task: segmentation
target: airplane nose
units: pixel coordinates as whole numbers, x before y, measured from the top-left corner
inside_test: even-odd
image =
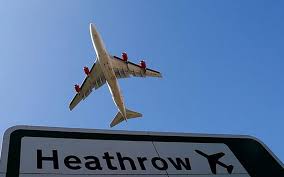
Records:
[[[102,41],[98,31],[96,27],[93,23],[90,23],[90,34],[93,45],[94,48],[97,54],[98,57],[100,52],[101,54],[106,53],[106,50],[104,46],[103,41]]]
[[[96,32],[95,25],[91,23],[90,24],[90,31],[92,35],[94,32]]]
[[[94,24],[90,23],[90,29],[94,28]]]
[[[96,41],[95,39],[98,37],[98,33],[94,24],[90,23],[90,33],[94,47],[95,47]]]

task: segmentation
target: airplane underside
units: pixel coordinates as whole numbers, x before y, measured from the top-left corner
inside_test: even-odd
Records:
[[[123,78],[127,78],[131,76],[136,77],[162,77],[161,73],[157,71],[150,69],[146,67],[146,63],[143,59],[139,65],[128,61],[128,57],[126,53],[122,53],[122,58],[117,57],[109,55],[98,32],[93,24],[90,24],[90,32],[94,49],[95,49],[97,56],[97,60],[92,67],[90,71],[88,67],[84,67],[84,71],[87,76],[81,86],[77,84],[75,85],[75,89],[77,93],[71,102],[69,106],[71,111],[80,101],[85,99],[93,90],[99,88],[106,83],[111,93],[113,100],[119,111],[118,112],[113,120],[110,125],[112,127],[127,119],[141,117],[142,114],[134,111],[128,110],[125,106],[123,98],[118,84],[117,79]]]

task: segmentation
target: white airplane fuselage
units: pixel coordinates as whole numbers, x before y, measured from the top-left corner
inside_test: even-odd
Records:
[[[111,61],[110,62],[111,59],[98,32],[93,24],[90,24],[90,32],[92,39],[93,46],[96,52],[98,63],[96,64],[99,64],[104,75],[109,89],[112,96],[113,100],[122,116],[126,119],[126,110],[123,98],[121,93],[120,90],[115,73],[114,73]]]

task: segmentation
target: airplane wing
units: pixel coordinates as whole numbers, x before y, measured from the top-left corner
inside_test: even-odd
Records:
[[[210,163],[210,160],[209,162],[210,168],[213,174],[216,174],[217,173],[216,168],[216,166],[217,164],[213,162]]]
[[[217,173],[216,170],[217,161],[222,157],[225,155],[225,154],[221,152],[222,153],[212,154],[214,155],[209,155],[208,160],[210,167],[211,170],[213,174],[216,174]]]
[[[142,68],[138,65],[129,61],[126,62],[121,59],[121,58],[114,56],[112,56],[112,65],[117,78],[127,78],[131,76],[138,77],[162,77],[161,73],[159,72],[148,68],[144,69]]]
[[[90,73],[85,79],[82,84],[80,88],[81,89],[79,93],[77,93],[71,102],[69,106],[70,110],[72,110],[80,101],[85,99],[92,91],[93,88],[97,89],[101,87],[101,86],[105,84],[106,80],[102,71],[100,67],[99,63],[95,62],[92,67],[90,71]]]

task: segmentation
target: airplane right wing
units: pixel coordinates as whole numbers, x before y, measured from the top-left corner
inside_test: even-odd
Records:
[[[147,68],[140,68],[142,67],[138,65],[129,61],[126,62],[121,59],[121,58],[114,56],[112,56],[112,63],[113,69],[115,73],[117,78],[127,78],[131,76],[138,77],[162,77],[162,75],[160,72]]]
[[[72,110],[80,101],[85,99],[92,91],[93,88],[97,89],[99,88],[106,83],[106,80],[102,71],[99,63],[97,62],[95,62],[92,67],[89,74],[85,79],[80,88],[80,92],[78,92],[72,100],[69,106],[69,109]]]

